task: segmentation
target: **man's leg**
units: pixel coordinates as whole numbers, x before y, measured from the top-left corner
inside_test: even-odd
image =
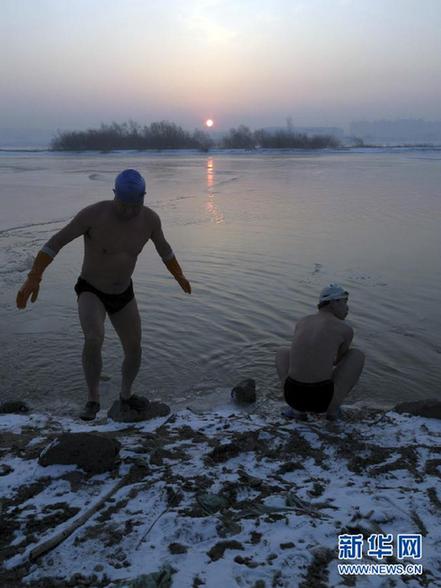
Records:
[[[335,417],[339,407],[355,385],[359,378],[363,368],[365,358],[364,353],[355,348],[348,351],[337,365],[334,370],[332,379],[334,383],[334,395],[326,414],[331,417]]]
[[[95,294],[86,291],[81,293],[78,300],[78,306],[80,322],[84,335],[84,343],[82,359],[85,377],[88,387],[89,401],[99,402],[99,379],[102,367],[101,349],[104,338],[104,324],[106,312],[103,304]]]
[[[108,316],[119,337],[124,351],[124,360],[122,366],[121,398],[128,399],[131,395],[131,387],[140,367],[142,350],[141,347],[141,323],[139,313],[135,297],[130,302],[119,311]]]
[[[281,384],[283,394],[285,382],[289,372],[290,356],[291,349],[288,347],[281,347],[276,350],[276,359],[275,357],[276,366],[279,377]],[[298,420],[307,420],[306,413],[298,411],[290,406],[282,411],[282,413],[285,416],[289,418],[294,418]]]
[[[277,370],[282,387],[283,388],[286,379],[288,375],[289,369],[290,351],[290,347],[281,347],[276,350],[276,354],[275,361]]]

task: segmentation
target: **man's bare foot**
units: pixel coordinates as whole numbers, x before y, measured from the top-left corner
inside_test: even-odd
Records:
[[[79,415],[82,420],[89,421],[94,420],[98,411],[100,410],[100,405],[98,402],[92,401],[88,401],[85,406],[83,410]]]
[[[330,412],[327,412],[326,417],[327,420],[333,422],[343,419],[343,415],[342,411],[340,407],[337,407],[334,411]]]
[[[308,416],[306,412],[298,411],[292,408],[293,407],[288,407],[282,411],[282,415],[289,419],[291,419],[304,422],[308,421]]]

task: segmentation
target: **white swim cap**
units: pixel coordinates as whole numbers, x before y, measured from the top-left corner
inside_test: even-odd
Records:
[[[319,298],[319,303],[347,298],[349,296],[348,292],[343,289],[342,287],[334,283],[332,283],[321,290]]]

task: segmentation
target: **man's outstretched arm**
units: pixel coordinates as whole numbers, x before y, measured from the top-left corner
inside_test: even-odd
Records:
[[[26,280],[17,294],[16,301],[17,308],[21,309],[25,308],[30,295],[32,303],[36,301],[39,293],[39,287],[43,273],[47,267],[53,260],[62,247],[87,231],[90,225],[90,211],[88,207],[77,214],[72,221],[52,237],[42,248],[38,253]]]
[[[159,216],[157,216],[155,229],[152,234],[151,238],[158,253],[169,271],[178,282],[184,292],[191,294],[191,287],[190,283],[185,276],[181,268],[171,247],[165,238],[163,233]]]

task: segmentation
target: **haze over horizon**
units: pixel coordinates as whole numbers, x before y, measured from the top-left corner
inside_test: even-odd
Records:
[[[134,120],[144,124],[167,118],[187,128],[201,127],[206,118],[214,118],[216,130],[224,130],[241,123],[253,128],[283,125],[290,116],[295,126],[337,126],[347,128],[353,120],[416,118],[441,121],[441,3],[437,0],[365,0],[255,1],[205,0],[193,1],[171,0],[161,5],[139,0],[108,0],[105,5],[97,0],[40,0],[37,4],[24,0],[2,0],[0,30],[6,57],[1,63],[2,97],[0,128],[57,129],[96,127],[103,122]]]

